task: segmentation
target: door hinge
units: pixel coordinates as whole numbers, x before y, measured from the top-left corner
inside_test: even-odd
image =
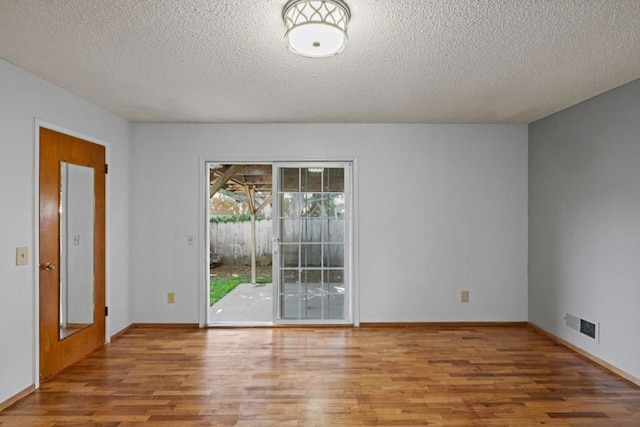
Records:
[[[109,307],[107,306],[105,306],[105,316],[106,318],[109,314]]]
[[[109,165],[107,164],[105,164],[105,174],[108,174],[109,172]]]

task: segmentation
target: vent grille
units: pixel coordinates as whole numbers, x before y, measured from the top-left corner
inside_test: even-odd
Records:
[[[583,319],[580,319],[580,333],[581,333],[588,336],[593,339],[597,338],[596,337],[596,324]]]
[[[564,318],[565,322],[565,327],[599,342],[599,329],[598,324],[568,313],[566,313]]]

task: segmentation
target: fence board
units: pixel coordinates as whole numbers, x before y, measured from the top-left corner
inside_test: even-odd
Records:
[[[297,242],[300,237],[298,233],[302,233],[302,240],[309,242],[325,242],[322,259],[325,266],[343,267],[344,246],[339,244],[333,245],[329,243],[344,243],[344,219],[339,219],[302,221],[302,228],[288,226],[282,242]],[[251,222],[240,222],[236,223],[210,223],[210,251],[220,255],[223,264],[228,265],[238,264],[243,265],[250,265],[251,249]],[[256,221],[256,257],[258,265],[270,265],[272,254],[272,239],[273,227],[272,220]],[[311,250],[315,254],[314,259],[320,259],[320,247],[319,245]]]

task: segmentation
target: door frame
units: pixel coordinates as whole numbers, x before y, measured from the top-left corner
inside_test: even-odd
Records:
[[[106,162],[109,163],[110,150],[108,142],[35,117],[34,122],[34,173],[33,180],[34,184],[33,201],[33,246],[32,267],[34,292],[33,309],[32,313],[33,317],[33,383],[36,390],[40,385],[40,290],[40,266],[39,254],[40,250],[39,223],[39,206],[40,188],[39,184],[40,166],[40,129],[44,128],[87,141],[105,147]],[[109,175],[105,176],[105,289],[105,305],[109,307],[109,285],[108,274],[110,262],[110,248],[108,236],[110,221],[109,209],[110,203],[110,195],[108,182]],[[106,315],[105,322],[105,344],[110,343],[110,318]]]
[[[360,274],[359,270],[360,262],[359,215],[359,160],[357,156],[349,157],[330,157],[312,158],[301,156],[274,157],[256,156],[225,157],[224,155],[207,156],[199,155],[198,160],[198,210],[200,218],[198,222],[198,235],[206,238],[199,238],[198,251],[199,276],[198,309],[198,321],[200,329],[207,327],[207,317],[209,265],[209,238],[206,234],[209,217],[209,205],[206,201],[209,189],[208,163],[231,164],[266,164],[307,162],[312,163],[351,163],[352,167],[351,176],[351,277],[352,284],[350,305],[351,303],[352,319],[348,325],[359,327],[360,323]],[[275,327],[279,324],[273,318]]]

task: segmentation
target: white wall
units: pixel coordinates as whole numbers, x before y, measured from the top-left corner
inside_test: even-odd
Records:
[[[637,328],[640,323],[640,175],[640,79],[529,125],[529,192],[530,198],[529,219],[529,321],[640,379],[640,335]],[[563,317],[566,312],[601,324],[600,344],[563,327]]]
[[[107,179],[107,246],[107,291],[112,310],[109,322],[111,331],[115,332],[129,325],[128,225],[129,221],[129,126],[128,122],[40,79],[0,59],[0,192],[2,206],[0,210],[0,360],[0,403],[34,383],[34,358],[37,344],[34,333],[36,328],[35,273],[38,259],[34,247],[37,231],[35,224],[37,209],[34,192],[35,178],[34,121],[39,119],[107,143],[107,154],[112,167]],[[20,246],[29,246],[29,266],[15,266],[15,249]]]
[[[198,210],[199,161],[358,159],[359,180],[360,316],[361,322],[459,321],[527,321],[527,127],[522,125],[327,125],[258,124],[253,125],[132,124],[133,175],[132,204],[132,322],[198,322],[198,246],[186,246],[186,235],[198,233],[202,215]],[[458,302],[462,289],[470,289],[471,303]],[[176,304],[166,304],[166,292],[176,292]]]

